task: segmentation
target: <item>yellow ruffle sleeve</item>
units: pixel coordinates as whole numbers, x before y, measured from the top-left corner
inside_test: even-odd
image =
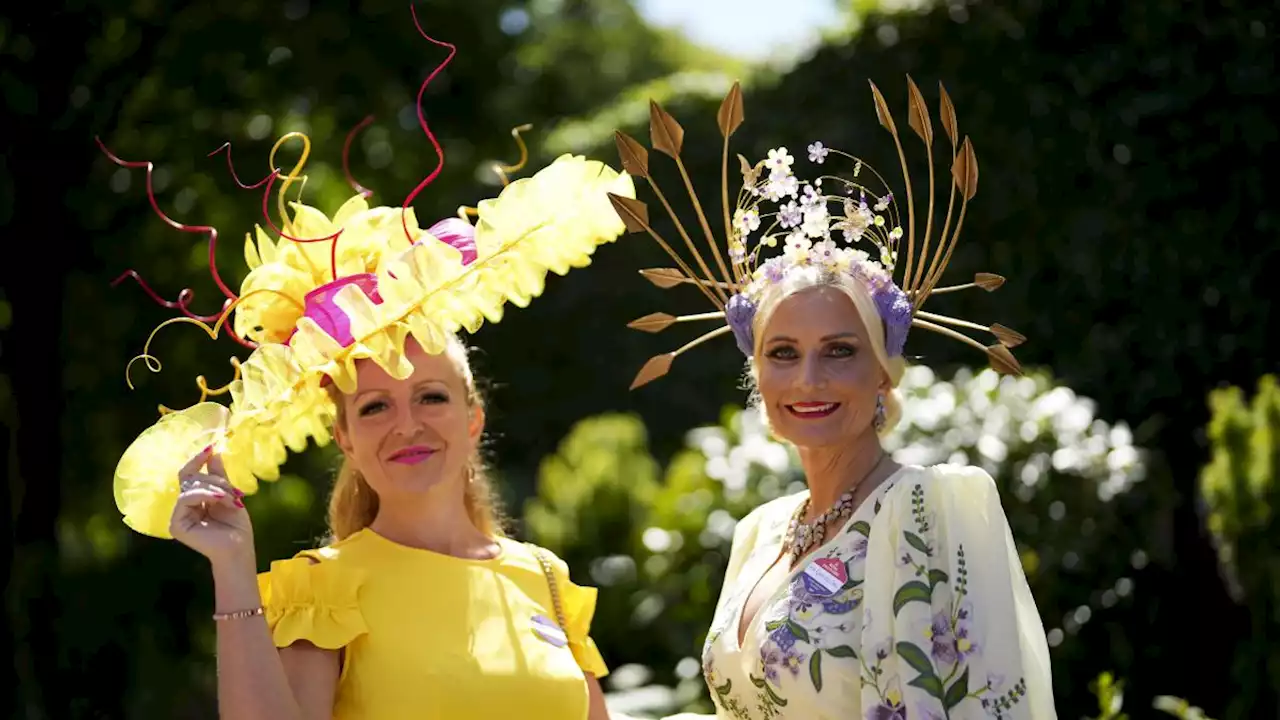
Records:
[[[552,566],[561,600],[567,626],[565,630],[570,648],[579,666],[585,672],[600,678],[605,676],[610,672],[594,641],[590,636],[590,627],[594,615],[598,593],[596,588],[580,586],[571,581],[566,563],[554,554],[548,553],[552,560]]]
[[[287,560],[273,562],[269,571],[260,574],[258,578],[266,618],[276,647],[286,647],[298,641],[306,641],[324,649],[340,649],[368,632],[358,601],[359,590],[365,579],[364,571],[347,568],[335,562],[316,562],[304,555]]]

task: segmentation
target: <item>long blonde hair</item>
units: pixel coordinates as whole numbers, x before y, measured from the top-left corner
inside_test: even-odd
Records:
[[[759,404],[755,358],[760,355],[763,343],[763,330],[783,299],[805,290],[821,287],[833,287],[850,298],[863,321],[868,334],[872,353],[886,373],[894,390],[884,395],[885,421],[878,431],[882,437],[895,427],[902,415],[901,401],[896,389],[905,371],[906,364],[903,357],[888,357],[885,340],[885,327],[874,302],[863,283],[846,272],[831,272],[814,266],[789,270],[782,282],[769,286],[760,301],[752,323],[754,339],[753,358],[748,360],[747,381],[752,404]]]
[[[377,515],[380,501],[372,488],[347,457],[343,457],[328,504],[328,520],[331,542],[341,540],[369,526]],[[490,536],[503,536],[503,518],[497,497],[493,491],[479,445],[466,465],[467,481],[464,491],[464,506],[469,519],[480,531]],[[468,407],[484,410],[484,400],[477,388],[465,347],[459,338],[452,336],[444,353],[453,361],[463,379]],[[331,384],[328,389],[336,407],[334,427],[345,427],[346,420],[344,398]]]

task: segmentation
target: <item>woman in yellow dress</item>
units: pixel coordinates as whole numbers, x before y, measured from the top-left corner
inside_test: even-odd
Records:
[[[644,273],[662,287],[695,283],[718,309],[682,319],[655,313],[632,324],[653,331],[679,320],[722,319],[724,324],[703,338],[732,334],[745,357],[756,401],[774,434],[796,446],[809,489],[759,506],[737,524],[721,596],[703,649],[703,671],[719,717],[737,720],[871,720],[1011,718],[1055,719],[1047,641],[993,479],[980,466],[899,466],[882,448],[881,439],[902,414],[894,389],[904,373],[906,335],[913,326],[933,330],[981,349],[1000,372],[1020,372],[1010,348],[1024,339],[1009,329],[960,321],[920,309],[929,295],[976,286],[993,291],[1003,279],[983,273],[966,285],[939,287],[977,183],[976,156],[968,139],[960,139],[951,100],[941,91],[942,127],[951,145],[951,165],[939,175],[950,188],[946,219],[936,224],[933,172],[927,205],[912,195],[900,133],[881,94],[872,86],[877,116],[896,144],[907,190],[905,219],[880,175],[859,159],[814,143],[807,147],[809,163],[825,166],[809,181],[792,172],[797,159],[780,147],[754,166],[742,159],[743,189],[731,207],[725,171],[724,221],[728,234],[722,256],[699,209],[720,277],[698,251],[692,263]],[[679,159],[681,132],[674,119],[654,105],[651,130],[655,149]],[[934,130],[921,92],[909,81],[909,130],[931,149]],[[728,139],[744,118],[740,91],[735,86],[719,111],[727,167]],[[642,202],[619,195],[612,200],[630,230],[654,233]],[[648,154],[634,139],[618,135],[624,168],[634,176],[648,177]],[[675,357],[702,340],[647,362],[633,387],[665,375]],[[996,341],[987,347],[951,327],[990,332]],[[943,229],[934,246],[929,241],[934,227]]]
[[[605,191],[633,195],[631,179],[600,163],[566,154],[533,176],[509,183],[498,196],[424,231],[405,207],[369,207],[363,193],[348,200],[332,218],[298,201],[286,214],[284,192],[300,175],[297,167],[280,184],[281,228],[246,239],[249,274],[213,327],[192,315],[172,321],[201,324],[212,337],[227,327],[242,343],[255,348],[226,390],[232,402],[221,405],[200,377],[201,403],[169,412],[131,444],[116,468],[115,494],[126,523],[143,534],[176,539],[209,559],[215,587],[220,716],[240,720],[498,718],[603,720],[607,715],[597,679],[608,672],[589,634],[597,591],[572,583],[565,564],[550,553],[504,536],[477,453],[486,415],[458,332],[499,320],[508,301],[522,307],[542,292],[546,276],[589,264],[593,250],[623,232]],[[288,452],[327,442],[332,434],[345,458],[328,508],[333,541],[276,563],[258,577],[253,532],[242,498],[277,475]]]

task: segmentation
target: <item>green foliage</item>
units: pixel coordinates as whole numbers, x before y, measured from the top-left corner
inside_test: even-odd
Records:
[[[709,710],[696,660],[719,594],[736,522],[761,503],[803,489],[803,477],[794,448],[769,436],[756,409],[725,411],[719,424],[692,430],[656,488],[639,421],[607,416],[578,424],[558,455],[543,464],[539,500],[532,504],[529,527],[534,542],[544,542],[573,557],[596,556],[582,563],[602,586],[597,617],[626,618],[625,624],[594,624],[592,632],[609,660],[651,667],[657,682],[675,685],[674,692],[654,697],[673,704],[640,710]],[[1091,401],[1078,397],[1043,371],[1001,380],[992,370],[962,371],[944,380],[925,367],[913,367],[903,378],[904,418],[886,444],[900,462],[924,464],[951,462],[980,465],[995,477],[1053,648],[1058,693],[1084,682],[1062,658],[1086,654],[1079,636],[1094,624],[1109,628],[1111,657],[1127,667],[1134,653],[1109,616],[1126,603],[1134,585],[1128,573],[1155,551],[1146,544],[1164,508],[1145,482],[1145,453],[1134,447],[1127,426],[1097,420]],[[575,468],[609,467],[635,464],[640,482],[621,483],[591,471],[577,474],[578,490],[563,488]],[[633,488],[630,504],[599,500],[620,486]],[[599,570],[611,564],[637,570],[622,583]],[[613,538],[598,539],[600,527],[617,528]],[[584,534],[572,539],[567,527],[586,527]],[[552,520],[543,513],[552,507],[564,520]]]
[[[1239,387],[1229,387],[1212,392],[1208,400],[1213,414],[1207,431],[1213,454],[1201,473],[1201,491],[1208,507],[1208,526],[1217,544],[1219,558],[1235,599],[1249,609],[1251,636],[1238,647],[1232,667],[1237,691],[1227,712],[1234,717],[1264,712],[1263,708],[1280,706],[1280,688],[1275,684],[1280,675],[1280,649],[1273,639],[1280,634],[1280,568],[1275,549],[1280,546],[1280,441],[1280,388],[1274,375],[1262,376],[1251,402]]]
[[[1124,681],[1114,678],[1110,672],[1103,672],[1089,685],[1090,690],[1097,698],[1099,715],[1088,720],[1128,720],[1129,716],[1123,712],[1124,688]]]

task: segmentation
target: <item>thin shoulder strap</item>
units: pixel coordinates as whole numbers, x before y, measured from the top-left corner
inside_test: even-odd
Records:
[[[562,630],[567,631],[567,625],[561,603],[558,585],[549,557],[544,549],[535,545],[528,543],[542,568],[544,574],[547,581],[557,621]]]

